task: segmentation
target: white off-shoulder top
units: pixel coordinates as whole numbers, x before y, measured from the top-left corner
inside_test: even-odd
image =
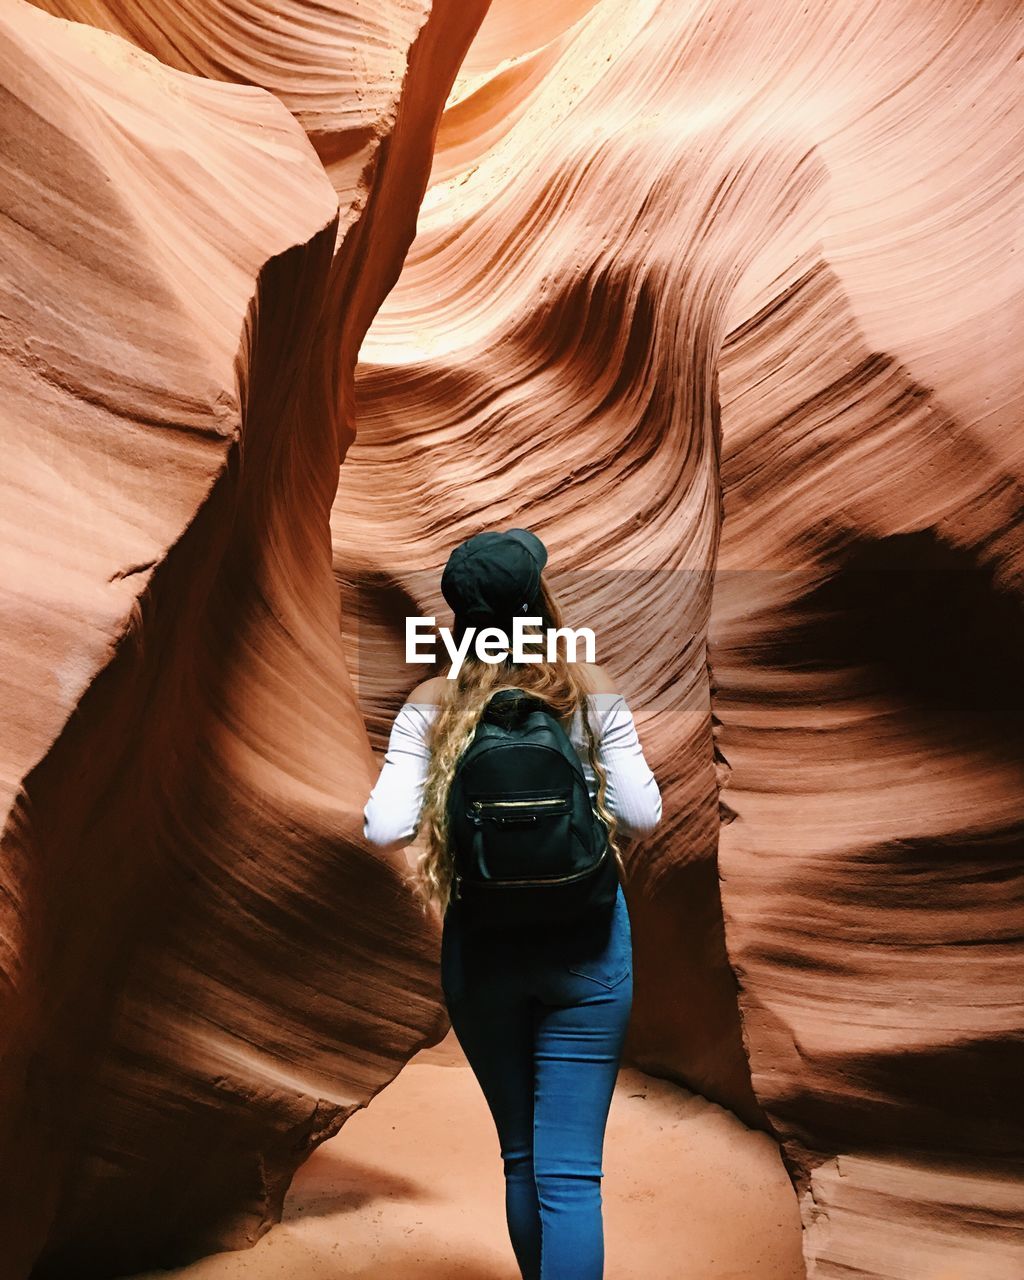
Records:
[[[439,708],[438,704],[405,702],[394,721],[381,772],[364,810],[364,835],[369,842],[383,849],[399,849],[414,840],[420,819],[424,789],[430,757],[428,733]],[[662,814],[661,792],[644,756],[631,711],[621,693],[588,693],[588,711],[598,744],[598,757],[607,774],[605,802],[623,835],[632,837],[650,834],[659,824]],[[597,782],[589,760],[581,714],[578,707],[568,734],[581,763],[592,801],[597,795]]]

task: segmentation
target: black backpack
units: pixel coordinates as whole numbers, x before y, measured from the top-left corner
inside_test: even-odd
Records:
[[[616,861],[608,844],[606,828],[592,806],[580,760],[552,708],[542,700],[511,688],[493,694],[480,720],[474,738],[457,763],[447,801],[450,846],[454,860],[453,899],[457,899],[464,919],[474,927],[542,926],[561,924],[613,907],[619,880]]]

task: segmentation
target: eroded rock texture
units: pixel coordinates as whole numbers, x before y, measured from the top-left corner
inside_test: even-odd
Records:
[[[549,542],[552,578],[573,621],[598,626],[599,656],[621,679],[666,796],[664,828],[629,857],[638,987],[628,1055],[777,1132],[802,1202],[809,1274],[894,1280],[1016,1280],[1022,1257],[1020,604],[1021,32],[1015,5],[635,0],[493,3],[464,60],[483,2],[351,4],[52,0],[45,8],[108,33],[9,5],[3,14],[5,495],[3,845],[1,1138],[16,1180],[0,1209],[12,1276],[108,1275],[253,1242],[275,1219],[295,1165],[441,1030],[435,934],[402,883],[405,860],[371,857],[358,845],[359,812],[389,720],[412,680],[400,659],[404,615],[444,612],[436,582],[450,546],[481,527],[530,524]]]
[[[2,379],[5,456],[2,661],[4,829],[0,878],[2,1275],[108,1276],[251,1244],[275,1222],[294,1168],[444,1028],[436,975],[437,932],[404,885],[405,863],[361,847],[361,808],[376,768],[343,662],[328,520],[339,460],[351,432],[352,366],[366,324],[397,271],[412,232],[438,114],[480,8],[377,5],[373,27],[313,5],[324,46],[343,49],[373,100],[356,122],[342,103],[317,137],[367,152],[359,168],[325,170],[296,120],[263,89],[183,74],[116,36],[17,5],[6,6],[0,27],[3,94]],[[225,56],[195,30],[188,43],[200,71]],[[266,38],[254,21],[231,29],[240,58]],[[311,42],[302,61],[308,82],[319,64]]]
[[[811,1276],[1006,1280],[1024,1273],[1024,1152],[1019,1095],[1022,1062],[1021,873],[1021,346],[1021,25],[1014,5],[897,5],[772,3],[625,4],[491,8],[442,118],[431,183],[403,275],[373,323],[356,370],[360,435],[346,459],[332,521],[359,696],[378,744],[411,678],[398,667],[404,613],[446,613],[436,583],[449,547],[478,528],[530,524],[549,542],[552,578],[576,623],[597,624],[600,656],[621,678],[666,797],[666,827],[630,859],[638,986],[628,1056],[771,1125],[802,1199]]]

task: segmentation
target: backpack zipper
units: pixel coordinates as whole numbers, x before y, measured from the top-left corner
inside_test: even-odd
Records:
[[[568,803],[566,796],[530,800],[483,801],[477,800],[471,802],[473,808],[478,811],[487,808],[520,807],[536,807],[544,805],[563,805]]]

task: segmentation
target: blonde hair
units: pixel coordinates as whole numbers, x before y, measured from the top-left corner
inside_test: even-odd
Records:
[[[519,688],[551,705],[562,722],[568,722],[580,708],[590,763],[598,784],[595,809],[607,828],[607,843],[621,870],[625,870],[616,838],[617,825],[605,802],[607,783],[587,705],[587,687],[559,645],[554,660],[516,664],[510,657],[499,663],[484,663],[470,650],[455,680],[445,680],[446,688],[428,740],[431,751],[419,830],[425,832],[427,848],[419,857],[412,882],[425,907],[435,900],[443,913],[450,902],[454,863],[449,845],[447,808],[448,794],[459,758],[470,744],[490,697],[500,689]],[[540,589],[542,626],[559,627],[565,626],[560,608],[542,578]]]

